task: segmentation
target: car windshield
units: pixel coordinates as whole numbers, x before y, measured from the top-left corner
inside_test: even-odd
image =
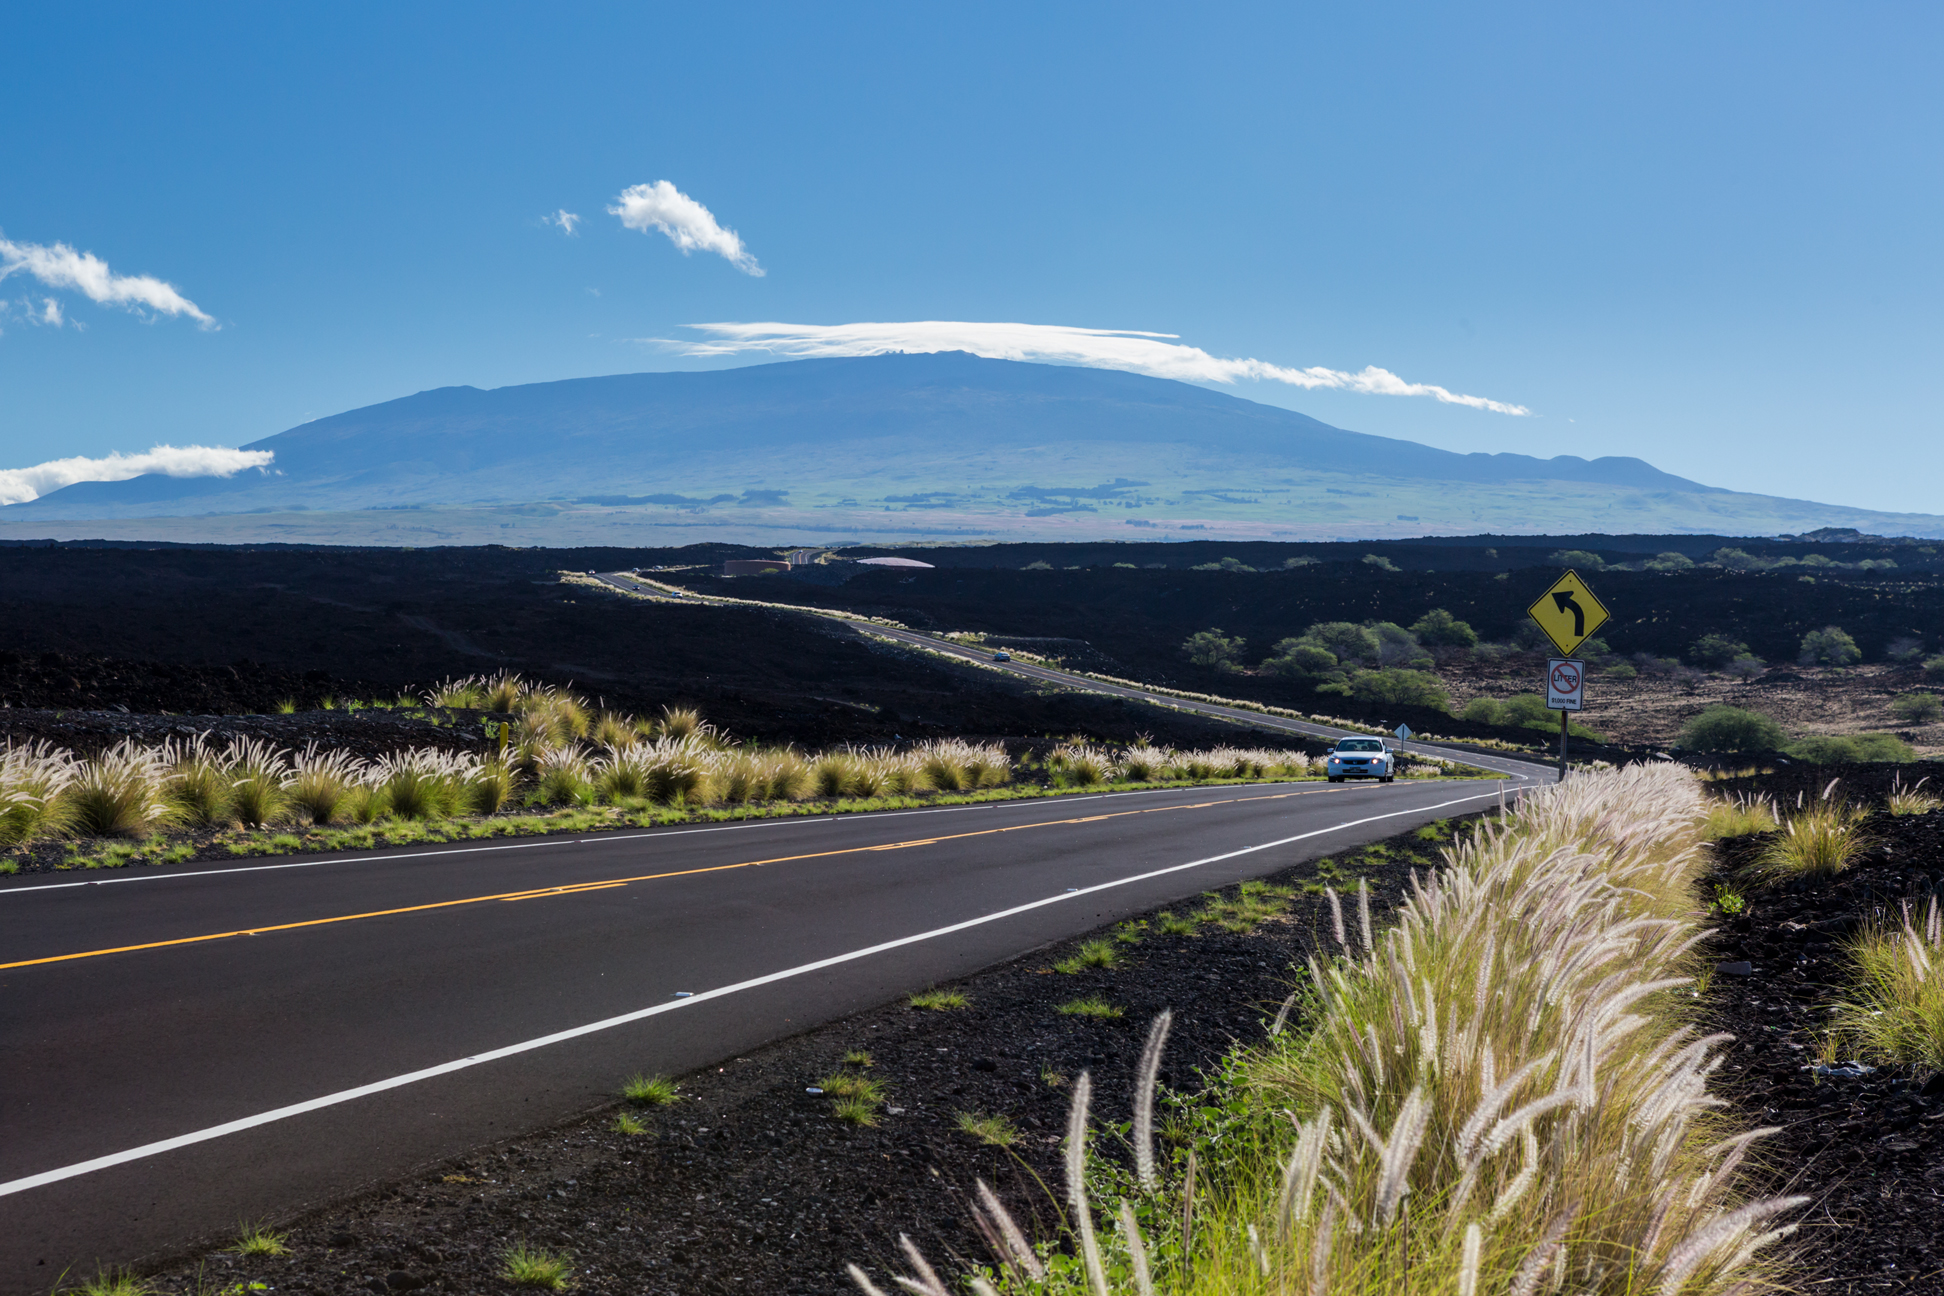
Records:
[[[1384,750],[1384,746],[1380,739],[1344,739],[1337,746],[1337,751],[1356,752],[1379,752]]]

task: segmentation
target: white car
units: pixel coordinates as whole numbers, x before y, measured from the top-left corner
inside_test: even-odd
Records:
[[[1374,778],[1385,783],[1393,781],[1395,774],[1395,756],[1380,738],[1349,737],[1343,739],[1328,753],[1326,771],[1329,782],[1336,783],[1349,778]]]

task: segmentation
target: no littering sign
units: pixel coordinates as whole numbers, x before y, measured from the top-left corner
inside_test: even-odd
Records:
[[[1551,659],[1548,664],[1547,687],[1547,704],[1549,709],[1564,711],[1578,711],[1583,708],[1585,675],[1584,662],[1572,659]]]

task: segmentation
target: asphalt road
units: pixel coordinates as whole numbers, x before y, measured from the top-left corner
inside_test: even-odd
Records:
[[[1133,700],[1231,721],[1258,729],[1331,739],[1349,736],[1353,731],[1243,708],[1176,696],[1132,685],[1111,683],[1073,672],[1015,660],[995,663],[991,650],[974,648],[932,635],[887,626],[839,611],[820,609],[803,613],[845,622],[859,631],[1032,681]],[[1534,778],[1545,768],[1531,760],[1487,754],[1470,749],[1387,739],[1393,748],[1418,754],[1460,760],[1475,767],[1521,779]],[[627,571],[591,574],[618,590],[685,602],[716,603],[723,602],[662,581],[646,581]]]
[[[1507,781],[1332,785],[1314,783],[1100,795],[897,812],[160,869],[105,877],[13,878],[0,887],[0,1219],[0,1292],[47,1293],[63,1268],[126,1263],[230,1231],[239,1219],[281,1216],[597,1106],[633,1071],[678,1074],[1122,917],[1495,802]]]

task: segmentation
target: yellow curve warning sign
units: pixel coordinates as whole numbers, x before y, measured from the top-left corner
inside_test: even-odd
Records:
[[[1569,570],[1556,581],[1528,608],[1528,614],[1546,634],[1562,655],[1569,657],[1610,618],[1610,614],[1575,571]]]

